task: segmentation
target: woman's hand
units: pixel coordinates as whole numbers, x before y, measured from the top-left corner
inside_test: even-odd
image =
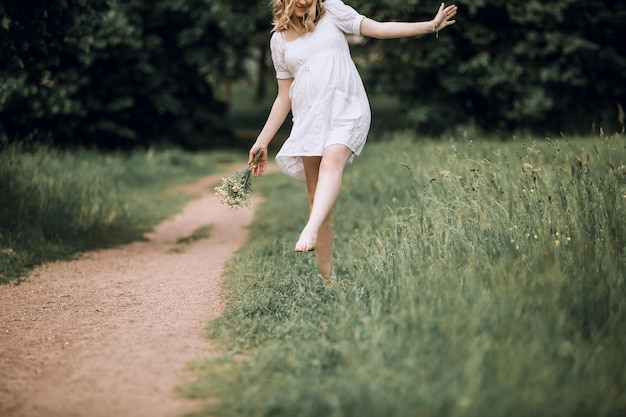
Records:
[[[456,15],[457,11],[457,5],[452,5],[445,7],[444,3],[441,3],[438,12],[433,20],[433,31],[439,31],[450,25],[454,24],[456,20],[450,20]]]
[[[252,172],[254,177],[260,177],[265,171],[267,167],[267,145],[261,144],[256,142],[250,150],[249,155],[249,159],[248,164],[252,166]],[[260,151],[263,152],[256,164],[252,165],[254,160],[255,155]]]

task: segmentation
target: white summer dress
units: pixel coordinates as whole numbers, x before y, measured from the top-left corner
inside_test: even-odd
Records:
[[[272,58],[278,79],[294,78],[289,92],[292,106],[293,126],[289,136],[276,156],[277,165],[285,174],[298,179],[305,179],[302,156],[321,156],[325,147],[332,144],[343,144],[353,152],[350,161],[361,152],[367,139],[371,118],[369,103],[362,81],[350,54],[346,34],[360,34],[360,26],[363,16],[340,0],[326,0],[324,4],[326,13],[316,26],[315,30],[292,41],[286,41],[281,32],[276,32],[271,36],[270,45]]]

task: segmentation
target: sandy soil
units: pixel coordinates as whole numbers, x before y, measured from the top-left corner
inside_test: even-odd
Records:
[[[70,417],[77,416],[100,417],[152,417],[179,416],[201,406],[176,394],[176,387],[192,380],[194,375],[185,366],[190,361],[218,353],[218,349],[202,336],[208,320],[218,317],[223,307],[219,286],[224,263],[246,240],[254,211],[246,209],[231,211],[221,206],[212,189],[221,177],[216,174],[185,189],[201,196],[186,205],[182,212],[158,225],[146,241],[86,254],[76,261],[47,264],[37,269],[21,285],[0,286],[0,417]],[[208,224],[212,225],[210,236],[184,247],[180,253],[170,250],[177,247],[177,240]]]

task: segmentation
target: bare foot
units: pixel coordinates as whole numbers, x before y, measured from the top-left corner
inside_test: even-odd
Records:
[[[295,247],[295,252],[309,252],[315,250],[316,243],[317,239],[317,234],[308,232],[305,230],[303,230]]]
[[[322,283],[325,288],[331,287],[332,286],[337,283],[337,278],[333,271],[332,273],[328,275],[330,276],[322,276]]]

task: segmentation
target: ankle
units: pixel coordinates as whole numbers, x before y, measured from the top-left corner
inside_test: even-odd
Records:
[[[330,270],[326,274],[322,272],[321,271],[322,279],[322,283],[324,287],[328,287],[338,282],[337,277],[334,271],[334,268],[331,266]]]

